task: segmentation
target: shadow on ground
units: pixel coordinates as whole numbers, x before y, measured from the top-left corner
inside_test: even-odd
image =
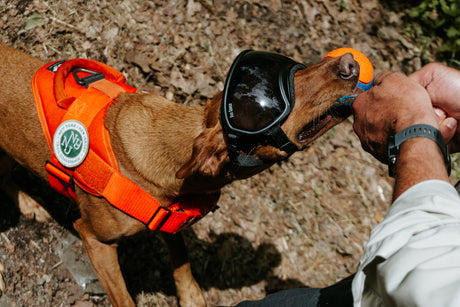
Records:
[[[267,281],[267,291],[272,292],[291,288],[306,287],[299,281],[294,279],[282,280],[273,275],[273,269],[279,265],[281,260],[281,255],[272,244],[262,244],[256,248],[245,238],[234,233],[226,233],[218,235],[211,233],[211,243],[198,238],[192,229],[186,229],[183,233],[188,250],[193,273],[201,288],[206,289],[213,287],[219,289],[235,289],[255,284],[263,280]],[[127,240],[119,245],[119,255],[123,273],[131,294],[135,295],[142,292],[154,292],[161,291],[167,295],[175,295],[175,288],[170,265],[168,252],[160,237],[150,233],[145,233],[133,239]]]
[[[1,211],[0,220],[0,232],[4,232],[5,231],[11,227],[13,227],[19,223],[20,212],[19,211],[12,203],[7,197],[6,194],[0,191],[0,213]]]
[[[193,229],[185,229],[183,233],[188,250],[194,276],[202,289],[216,288],[221,289],[238,289],[246,286],[250,286],[265,280],[267,293],[291,288],[306,287],[299,281],[294,279],[282,280],[274,275],[273,270],[281,263],[281,255],[274,245],[266,243],[254,247],[248,239],[235,233],[209,234],[210,240],[206,241],[197,237]],[[127,239],[120,243],[118,250],[122,270],[130,292],[134,296],[139,293],[162,292],[167,295],[172,295],[176,294],[168,252],[160,236],[150,232],[146,232],[131,238]],[[14,179],[23,189],[44,204],[57,223],[74,234],[72,224],[79,216],[76,204],[66,198],[51,190],[44,181],[37,178],[22,168],[17,166],[14,173]],[[20,213],[12,204],[5,200],[0,203],[0,209],[3,214],[0,219],[0,231],[4,231],[18,224]],[[75,250],[75,258],[82,259],[79,255],[83,251]],[[78,249],[82,249],[81,244],[78,244]]]

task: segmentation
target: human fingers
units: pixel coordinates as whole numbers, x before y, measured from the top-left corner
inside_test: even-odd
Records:
[[[437,122],[433,116],[433,107],[429,96],[425,89],[419,84],[410,78],[401,73],[395,72],[380,73],[376,77],[376,86],[364,93],[357,96],[353,105],[355,114],[364,113],[367,115],[366,120],[375,122],[376,125],[388,126],[397,131],[388,131],[392,133],[399,131],[410,125],[416,123],[420,120],[431,116],[430,122],[436,126]]]
[[[361,142],[363,149],[371,154],[381,162],[387,163],[387,156],[386,152],[387,142],[391,129],[392,116],[387,114],[389,110],[394,109],[391,105],[393,102],[392,98],[394,86],[392,79],[400,77],[391,72],[384,72],[377,75],[374,80],[374,86],[367,91],[357,96],[354,101],[352,107],[353,107],[354,121],[353,127]]]
[[[444,110],[437,107],[433,107],[434,112],[439,123],[440,122],[444,120],[448,117],[445,111]]]
[[[453,139],[456,133],[458,124],[457,120],[451,117],[448,117],[439,122],[439,129],[443,137],[446,144],[450,144]]]
[[[394,73],[395,72],[388,71],[384,71],[386,72],[381,72],[375,76],[373,84],[373,87],[381,85],[381,84],[383,81],[385,79],[390,75]]]
[[[431,63],[410,75],[410,78],[422,85],[427,91],[430,96],[431,101],[433,105],[443,109],[448,115],[460,120],[460,71],[454,69],[438,63]]]
[[[405,128],[415,124],[429,124],[438,128],[438,122],[444,119],[440,109],[441,117],[437,120],[428,94],[422,86],[413,80],[400,73],[385,72],[377,75],[373,88],[357,96],[353,104],[354,116],[354,129],[358,136],[364,149],[382,162],[386,161],[386,152],[388,137]]]

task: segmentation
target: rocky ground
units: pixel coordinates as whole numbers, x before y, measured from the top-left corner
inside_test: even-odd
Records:
[[[403,18],[408,12],[404,9],[394,10],[383,1],[343,0],[284,1],[274,0],[234,1],[225,0],[125,1],[62,1],[0,0],[0,41],[46,61],[80,57],[94,59],[111,65],[125,74],[129,83],[187,105],[202,104],[223,89],[226,73],[236,55],[247,48],[282,53],[308,65],[315,63],[330,50],[345,46],[360,50],[370,58],[377,72],[391,70],[409,73],[421,67],[423,59],[434,60],[433,54],[439,42],[423,47],[411,38],[410,30]],[[250,179],[234,183],[224,189],[218,210],[184,232],[194,273],[210,306],[233,304],[242,300],[262,298],[269,292],[294,287],[324,287],[350,275],[355,271],[370,231],[385,215],[391,200],[392,181],[387,175],[387,169],[362,150],[353,130],[351,118],[327,133],[306,151],[294,154],[290,160]],[[42,200],[53,215],[55,221],[45,224],[21,218],[4,196],[0,198],[0,260],[5,266],[6,293],[0,298],[0,306],[111,306],[93,276],[80,240],[71,233],[71,223],[78,215],[75,206],[50,192]],[[123,242],[119,251],[123,271],[130,291],[140,306],[177,306],[174,284],[169,266],[167,252],[159,238],[152,233]],[[44,189],[19,168],[17,179],[33,193]],[[454,171],[452,182],[458,177]]]

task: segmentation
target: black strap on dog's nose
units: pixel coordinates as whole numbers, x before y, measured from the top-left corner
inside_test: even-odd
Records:
[[[293,154],[294,152],[299,150],[297,146],[289,139],[281,128],[280,126],[275,126],[267,132],[267,134],[272,140],[274,145],[281,150],[286,152],[289,156]]]
[[[239,146],[238,141],[242,142],[241,139],[234,135],[228,134],[229,141],[228,144],[228,149],[229,155],[231,160],[236,162],[239,166],[248,167],[257,167],[266,163],[264,161],[250,154],[251,153],[245,154],[240,153],[238,148]],[[288,138],[280,126],[275,126],[267,132],[266,136],[271,139],[268,144],[271,144],[275,146],[279,149],[286,152],[289,156],[300,149]]]
[[[242,142],[241,141],[238,136],[237,136],[233,134],[229,134],[227,135],[228,141],[228,153],[231,160],[233,162],[238,166],[249,167],[257,167],[263,165],[264,163],[262,160],[249,154],[241,154],[238,148],[238,142]]]

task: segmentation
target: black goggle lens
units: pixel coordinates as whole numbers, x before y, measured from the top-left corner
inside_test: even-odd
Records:
[[[224,95],[224,115],[231,129],[241,130],[239,132],[256,133],[262,131],[275,123],[283,120],[291,110],[293,106],[293,75],[295,71],[305,67],[288,58],[278,54],[248,50],[240,54],[233,64],[227,80]]]
[[[233,112],[229,117],[230,124],[235,127],[242,130],[254,132],[267,127],[279,118],[285,111],[288,106],[279,93],[275,93],[275,89],[279,91],[279,86],[272,86],[278,83],[278,79],[279,65],[258,65],[255,63],[249,63],[240,67],[234,72],[235,76],[233,87],[233,96],[228,100],[229,109],[231,108]]]

